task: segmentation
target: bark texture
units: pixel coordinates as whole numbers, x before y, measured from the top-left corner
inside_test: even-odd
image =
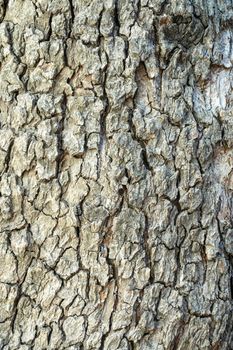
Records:
[[[230,0],[0,0],[0,111],[1,115],[0,146],[0,348],[6,350],[46,349],[113,350],[227,350],[232,349],[232,266],[233,120],[232,70],[233,56],[233,6]]]

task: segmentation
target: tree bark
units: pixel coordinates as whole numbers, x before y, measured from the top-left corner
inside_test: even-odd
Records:
[[[0,146],[0,349],[40,349],[161,350],[232,349],[232,288],[233,128],[232,64],[233,60],[233,9],[231,0],[28,0],[0,0],[0,83],[0,111],[1,115]]]

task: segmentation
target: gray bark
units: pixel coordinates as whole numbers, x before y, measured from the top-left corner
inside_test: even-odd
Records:
[[[6,350],[46,349],[159,350],[232,349],[232,263],[233,117],[232,113],[233,13],[232,0],[0,0],[0,117],[0,348]]]

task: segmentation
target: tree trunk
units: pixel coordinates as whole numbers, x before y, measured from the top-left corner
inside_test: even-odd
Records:
[[[0,147],[0,348],[6,350],[46,349],[161,350],[232,349],[232,291],[233,125],[232,67],[233,59],[233,9],[231,0],[9,0],[0,0],[0,51],[0,110],[1,114]]]

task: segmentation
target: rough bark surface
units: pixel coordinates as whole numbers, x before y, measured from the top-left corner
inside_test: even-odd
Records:
[[[232,350],[232,265],[233,115],[232,74],[233,52],[233,4],[230,0],[0,0],[0,116],[0,231],[0,349],[18,349],[183,350],[207,349]]]

